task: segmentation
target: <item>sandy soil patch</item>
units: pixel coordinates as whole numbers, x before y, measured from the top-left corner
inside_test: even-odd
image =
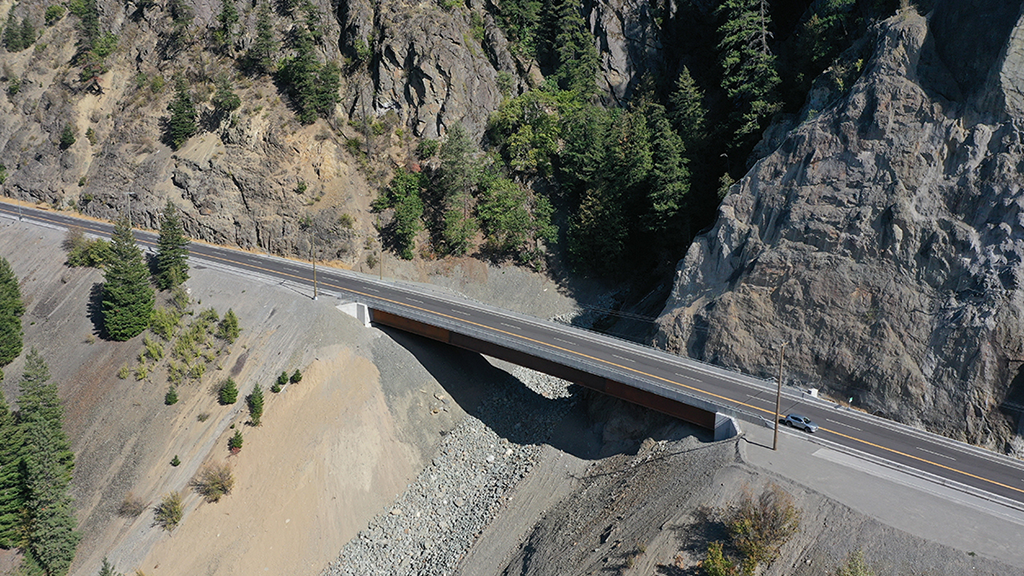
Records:
[[[217,503],[201,503],[184,526],[158,543],[142,565],[147,572],[170,575],[187,574],[249,575],[254,574],[315,574],[334,557],[345,542],[355,535],[368,518],[391,498],[382,498],[403,488],[403,479],[415,473],[409,448],[395,439],[395,423],[391,418],[377,382],[377,369],[366,359],[338,346],[320,352],[321,359],[313,362],[301,383],[289,387],[279,395],[269,394],[263,426],[256,428],[244,426],[245,445],[241,453],[229,458],[235,472],[236,486],[232,494]]]

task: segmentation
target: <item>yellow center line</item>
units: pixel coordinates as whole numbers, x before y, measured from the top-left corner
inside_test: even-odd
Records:
[[[417,310],[508,336],[617,368],[703,394],[730,403],[775,416],[774,411],[768,410],[685,384],[596,357],[514,333],[436,311],[347,288],[326,282],[321,282],[326,286],[366,297]],[[1024,490],[920,457],[912,455],[829,429],[819,427],[819,430],[900,456],[935,466],[939,468],[1024,494]],[[274,275],[280,275],[308,282],[308,278],[247,263],[243,263],[210,254],[201,254],[200,257],[217,260],[234,265],[262,271]],[[35,218],[63,226],[60,222],[37,216]],[[232,250],[221,246],[220,249]],[[104,232],[96,228],[96,232]]]

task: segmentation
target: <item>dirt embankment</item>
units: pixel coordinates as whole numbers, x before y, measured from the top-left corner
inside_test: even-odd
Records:
[[[221,315],[232,307],[242,323],[241,337],[218,355],[201,381],[179,385],[180,403],[165,407],[166,359],[143,380],[117,378],[120,367],[137,365],[143,337],[119,344],[97,338],[96,313],[100,271],[63,267],[63,232],[0,219],[0,254],[9,260],[20,280],[27,310],[24,319],[26,349],[36,346],[46,359],[65,405],[65,422],[76,456],[73,492],[83,538],[71,575],[92,576],[105,556],[123,573],[141,568],[149,575],[204,574],[317,574],[359,530],[398,495],[432,456],[436,444],[460,422],[479,396],[472,384],[495,370],[478,358],[436,345],[419,353],[431,357],[428,363],[376,329],[366,329],[334,308],[337,301],[326,297],[315,301],[294,286],[265,284],[193,263],[189,284],[196,311],[213,306]],[[237,479],[233,492],[217,504],[202,503],[187,485],[203,463],[228,460]],[[152,506],[173,489],[185,492],[186,513],[180,526],[170,534],[152,526]],[[261,428],[248,427],[243,398],[257,382],[266,390],[266,409]],[[550,286],[552,297],[535,303],[564,313],[570,300],[557,294],[550,282],[517,275],[516,283],[541,293]],[[218,405],[213,391],[228,374],[239,383],[239,403],[226,407]],[[267,391],[279,372],[302,368],[305,378],[276,395]],[[118,516],[117,509],[129,493],[150,506],[137,519]],[[16,399],[22,359],[6,368],[3,390],[9,401]],[[442,276],[457,284],[489,272],[486,266],[478,271],[446,270]],[[233,427],[242,430],[246,442],[240,454],[231,457],[226,445]],[[461,389],[459,404],[448,399],[451,388]],[[175,455],[182,461],[177,468],[168,464]],[[412,276],[430,276],[426,272],[410,270]]]

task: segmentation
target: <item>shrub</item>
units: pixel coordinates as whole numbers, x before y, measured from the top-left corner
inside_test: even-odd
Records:
[[[844,564],[835,571],[835,576],[874,576],[874,571],[868,566],[863,557],[862,551],[858,550],[848,556]]]
[[[183,515],[183,506],[182,497],[180,493],[176,491],[172,491],[164,497],[161,503],[155,508],[154,525],[158,526],[169,532],[174,530],[181,520]]]
[[[164,352],[163,346],[159,342],[152,340],[147,336],[144,336],[144,340],[143,342],[145,349],[144,355],[154,360],[158,360],[162,359]]]
[[[292,383],[297,383],[301,381],[302,379],[302,375],[299,369],[296,369],[292,374],[288,380]]]
[[[240,329],[237,317],[233,311],[233,309],[229,309],[221,321],[218,326],[217,336],[229,343],[233,343],[239,335]]]
[[[159,307],[155,309],[150,326],[150,330],[165,341],[170,341],[180,324],[180,316],[176,311],[163,307]]]
[[[169,406],[175,404],[179,401],[176,389],[172,384],[165,395],[164,403]]]
[[[206,365],[203,361],[199,361],[192,365],[189,371],[189,377],[195,380],[200,380],[205,373],[206,369]]]
[[[288,373],[284,370],[277,379],[276,383],[279,388],[283,386],[288,383],[289,379]]]
[[[129,492],[124,498],[117,510],[117,514],[123,517],[128,517],[133,518],[138,516],[146,509],[146,503],[140,498]]]
[[[80,228],[69,228],[62,245],[67,253],[67,264],[72,267],[85,266],[98,268],[104,266],[110,257],[110,243],[101,239],[87,239]]]
[[[192,485],[196,492],[203,496],[206,501],[210,503],[218,502],[224,496],[230,493],[234,484],[234,478],[230,467],[227,463],[206,464],[193,480]]]
[[[244,440],[240,430],[236,430],[232,437],[229,439],[228,446],[231,453],[235,454],[239,453],[242,448]]]
[[[733,544],[743,557],[745,563],[752,562],[755,566],[762,563],[770,564],[778,557],[779,549],[799,528],[800,511],[795,507],[792,497],[775,484],[770,484],[756,500],[748,492],[743,496],[737,506],[731,510],[730,516],[726,521]]]
[[[122,380],[127,379],[130,373],[130,369],[128,365],[124,363],[117,373],[117,377]]]
[[[197,417],[197,421],[200,422],[204,422],[208,420],[211,414],[207,413],[200,413]]]
[[[170,462],[171,467],[175,467],[179,466],[181,462],[178,456],[176,454]]]
[[[59,141],[62,149],[66,149],[73,145],[76,141],[75,131],[70,124],[66,124],[61,133]]]
[[[44,14],[45,24],[49,27],[64,17],[65,13],[65,8],[59,4],[54,4],[47,8]]]
[[[135,377],[136,381],[140,381],[144,380],[148,377],[149,371],[149,366],[144,362],[140,362],[135,369]]]
[[[236,402],[238,394],[238,389],[234,380],[229,377],[222,384],[219,390],[219,402],[223,405],[228,405]]]

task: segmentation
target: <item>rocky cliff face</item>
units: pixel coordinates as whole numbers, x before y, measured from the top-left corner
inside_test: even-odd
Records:
[[[776,369],[780,343],[787,342],[785,369],[788,383],[815,387],[869,411],[975,443],[1024,455],[1018,428],[1024,403],[1024,195],[1024,110],[1021,106],[1024,42],[1021,2],[979,0],[974,2],[938,1],[928,18],[905,9],[879,27],[876,47],[857,83],[829,108],[789,133],[777,150],[756,164],[730,191],[711,230],[697,239],[677,269],[677,283],[662,315],[658,343],[684,354],[768,377]]]
[[[29,19],[40,33],[34,46],[13,54],[0,48],[0,158],[9,177],[0,186],[2,195],[107,218],[129,208],[135,225],[154,227],[168,198],[182,210],[187,233],[198,239],[285,254],[309,254],[310,242],[299,222],[315,222],[321,255],[355,265],[363,261],[361,236],[374,234],[368,205],[393,166],[407,163],[419,138],[439,138],[453,122],[462,122],[471,133],[481,137],[488,117],[504,98],[497,79],[511,96],[542,80],[535,63],[514,56],[494,19],[495,3],[477,0],[443,9],[438,2],[313,1],[321,15],[320,60],[337,62],[344,70],[337,114],[310,126],[299,125],[289,101],[268,76],[239,74],[237,60],[254,41],[256,12],[252,2],[240,7],[240,34],[229,54],[214,49],[211,39],[222,3],[216,0],[185,0],[195,15],[183,46],[171,44],[171,10],[169,2],[122,3],[98,0],[101,30],[119,36],[118,49],[106,59],[107,70],[95,84],[80,80],[81,66],[76,63],[79,18],[69,14],[49,27],[42,23],[47,1],[0,2],[0,21]],[[610,97],[621,98],[661,50],[653,39],[656,29],[646,3],[629,0],[599,0],[587,6],[604,65],[601,83]],[[198,98],[203,131],[175,152],[161,140],[175,76],[184,77]],[[228,75],[243,104],[234,114],[217,116],[209,100],[217,75]],[[279,42],[306,17],[297,7],[293,16],[276,13],[273,18]],[[60,134],[70,125],[78,137],[73,145],[61,147]]]

